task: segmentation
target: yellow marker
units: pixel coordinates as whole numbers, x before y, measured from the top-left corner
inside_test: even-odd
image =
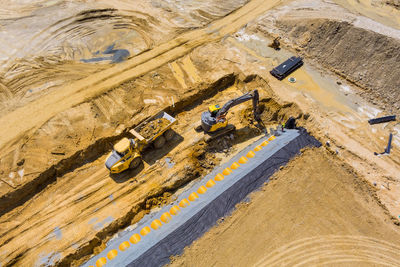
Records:
[[[238,161],[240,164],[244,164],[248,162],[248,159],[246,157],[242,156]]]
[[[231,166],[230,168],[235,170],[236,169],[240,167],[240,165],[236,162],[234,162]]]
[[[141,240],[141,236],[138,234],[137,233],[133,234],[130,238],[130,242],[133,244],[136,244],[137,243]]]
[[[107,253],[107,255],[108,259],[112,260],[113,259],[118,255],[118,251],[115,249],[112,250]]]
[[[190,194],[188,198],[189,200],[193,202],[194,201],[198,198],[199,198],[196,192],[194,192]]]
[[[150,227],[146,226],[147,227],[142,228],[140,232],[141,235],[144,236],[150,233],[151,231]]]
[[[260,146],[256,146],[254,149],[254,151],[258,152],[258,151],[262,150],[262,147]]]
[[[180,207],[183,208],[184,208],[190,205],[190,202],[186,199],[182,199],[179,204]]]
[[[151,229],[152,227],[155,231],[156,230],[162,226],[162,224],[160,220],[156,219],[151,223]]]
[[[104,257],[101,258],[100,258],[96,261],[96,265],[97,267],[101,267],[105,265],[107,261],[108,260]]]
[[[274,136],[272,136],[268,138],[268,141],[271,141],[277,138]]]
[[[161,218],[160,218],[162,222],[167,223],[171,220],[171,215],[167,212],[166,212],[162,214]]]
[[[251,150],[247,153],[246,157],[249,158],[253,158],[255,155],[255,153]]]
[[[206,187],[210,188],[214,186],[215,184],[215,182],[211,179],[206,183]]]
[[[130,247],[130,243],[127,241],[122,242],[119,246],[119,249],[122,251],[124,251],[128,248]]]
[[[173,215],[177,215],[179,213],[180,209],[179,207],[175,205],[176,206],[174,206],[170,209],[170,213]]]
[[[261,146],[265,147],[266,146],[270,143],[266,140],[265,141],[261,143]]]
[[[204,194],[207,190],[208,189],[204,186],[202,186],[198,188],[197,192],[200,194]]]
[[[222,173],[224,176],[230,175],[232,172],[232,170],[228,167],[224,169]]]
[[[221,181],[225,178],[224,177],[221,173],[218,173],[215,177],[215,179],[214,177],[215,181]]]

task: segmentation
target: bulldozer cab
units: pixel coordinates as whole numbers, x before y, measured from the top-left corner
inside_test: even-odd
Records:
[[[134,141],[127,138],[123,138],[123,139],[119,141],[119,142],[114,145],[114,150],[122,157],[126,155],[130,150],[131,146],[133,147],[134,145]]]

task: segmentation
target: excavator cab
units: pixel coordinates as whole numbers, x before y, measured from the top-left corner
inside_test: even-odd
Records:
[[[141,162],[141,158],[140,153],[137,148],[137,144],[133,139],[124,138],[114,145],[111,153],[108,157],[105,164],[108,169],[109,169],[111,173],[119,173],[129,168],[136,168]]]
[[[209,106],[209,108],[208,109],[212,116],[215,117],[218,112],[221,108],[219,104],[214,105]]]

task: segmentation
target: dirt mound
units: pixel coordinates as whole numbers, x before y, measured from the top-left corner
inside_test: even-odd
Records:
[[[268,125],[269,124],[274,124],[286,122],[289,117],[293,117],[298,119],[302,117],[303,115],[300,109],[296,104],[292,103],[280,104],[272,98],[264,98],[259,101],[257,111],[264,124]],[[256,123],[254,118],[253,111],[252,107],[248,107],[241,112],[242,121],[247,121],[247,123],[252,124]]]
[[[400,40],[395,39],[367,30],[354,27],[351,23],[328,20],[316,19],[310,20],[285,20],[277,21],[276,25],[282,32],[295,45],[292,45],[306,55],[314,59],[319,63],[368,91],[368,95],[365,96],[374,102],[378,99],[384,108],[389,112],[396,112],[400,111],[400,89],[400,68],[398,68],[398,62],[400,62]]]
[[[386,3],[386,4],[394,7],[395,8],[400,10],[400,0],[389,0],[384,2]]]
[[[148,139],[155,136],[156,135],[162,130],[167,127],[170,123],[170,122],[168,119],[164,118],[160,118],[151,121],[145,124],[139,131],[142,136],[146,139]]]
[[[308,266],[321,265],[336,266],[344,260],[352,266],[375,264],[399,265],[400,231],[399,227],[393,224],[387,212],[380,204],[371,186],[335,157],[320,149],[304,150],[302,155],[294,159],[281,171],[275,174],[270,182],[259,191],[252,194],[250,202],[240,204],[230,217],[222,219],[219,225],[215,227],[185,250],[182,256],[174,258],[171,266],[285,266],[304,265]]]

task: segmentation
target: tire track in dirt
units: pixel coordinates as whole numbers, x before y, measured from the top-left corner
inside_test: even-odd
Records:
[[[74,15],[62,19],[43,29],[31,37],[26,36],[27,41],[18,43],[13,52],[4,53],[4,59],[0,76],[0,96],[3,100],[0,104],[0,109],[4,110],[3,114],[10,112],[35,100],[46,94],[51,90],[64,86],[65,82],[71,83],[85,78],[96,72],[109,68],[110,64],[89,64],[80,61],[88,59],[99,58],[114,60],[122,60],[101,53],[106,45],[110,46],[115,45],[119,48],[124,48],[127,53],[134,55],[150,49],[154,46],[154,42],[151,37],[160,36],[164,25],[160,25],[159,21],[152,15],[139,12],[113,9],[90,9],[76,14],[71,10]],[[98,38],[102,34],[105,38]],[[24,55],[24,51],[30,52]]]
[[[373,259],[358,257],[360,258],[350,258],[352,257],[344,258],[343,256],[343,258],[324,262],[325,265],[337,263],[354,263],[358,262],[360,263],[364,263],[368,262],[369,263],[373,263],[378,265],[391,266],[395,266],[388,263],[381,261],[377,261],[371,260]]]
[[[375,238],[363,236],[350,236],[333,235],[331,236],[315,237],[300,239],[279,248],[269,253],[255,264],[255,266],[306,266],[309,264],[317,262],[321,264],[327,264],[325,261],[332,263],[343,260],[350,261],[354,260],[381,263],[385,262],[387,266],[398,266],[400,263],[400,246]]]
[[[275,0],[267,2],[260,0],[253,0],[236,11],[225,17],[216,21],[204,28],[185,33],[180,36],[149,51],[141,54],[125,62],[111,68],[95,74],[52,92],[40,99],[32,102],[1,117],[0,120],[0,147],[3,151],[7,151],[15,140],[23,135],[30,130],[38,127],[60,112],[89,100],[128,80],[137,77],[186,54],[194,48],[209,42],[217,41],[226,35],[234,32],[251,20],[283,1]]]

